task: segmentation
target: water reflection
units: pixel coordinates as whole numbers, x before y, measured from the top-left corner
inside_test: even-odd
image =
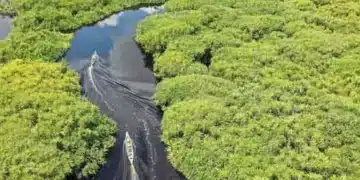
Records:
[[[93,26],[88,26],[81,29],[76,32],[74,38],[71,42],[71,49],[67,53],[65,58],[69,61],[71,65],[74,65],[77,69],[83,67],[83,63],[78,62],[91,56],[95,49],[101,57],[107,57],[117,41],[118,41],[124,38],[132,37],[136,29],[136,26],[139,21],[143,19],[147,16],[157,12],[161,12],[163,10],[159,8],[148,7],[150,8],[142,8],[138,10],[131,10],[122,12],[114,15],[104,20],[99,22]]]
[[[79,71],[88,64],[89,58],[95,50],[101,57],[102,57],[108,60],[114,75],[118,76],[123,81],[143,95],[147,96],[151,96],[153,93],[155,85],[155,79],[151,71],[145,66],[144,57],[133,38],[136,28],[138,22],[146,17],[155,13],[160,13],[164,11],[161,7],[150,7],[146,8],[141,8],[138,10],[133,10],[121,12],[113,15],[106,19],[99,22],[92,26],[85,27],[77,31],[71,43],[71,47],[65,57],[71,66]]]

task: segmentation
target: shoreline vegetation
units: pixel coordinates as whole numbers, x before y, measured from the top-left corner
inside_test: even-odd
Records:
[[[120,2],[113,0],[108,0],[100,2],[95,0],[73,0],[69,1],[61,0],[42,1],[34,0],[16,0],[8,1],[0,1],[0,14],[7,15],[14,15],[12,31],[5,40],[0,40],[0,143],[0,179],[14,180],[29,179],[64,179],[68,176],[82,178],[94,175],[99,167],[105,162],[107,152],[114,144],[115,140],[114,136],[117,130],[116,124],[100,113],[98,108],[87,101],[81,100],[80,95],[81,90],[78,73],[68,68],[65,62],[61,62],[63,55],[69,47],[73,32],[82,26],[94,23],[119,11],[145,5],[162,4],[164,0],[135,0]]]
[[[146,54],[151,54],[154,59],[153,71],[160,81],[154,98],[164,112],[162,123],[162,140],[166,143],[170,162],[190,180],[249,179],[356,179],[360,176],[360,73],[358,69],[360,56],[360,2],[352,0],[167,0],[130,0],[122,4],[114,0],[99,1],[91,0],[51,0],[47,1],[29,0],[11,0],[11,7],[0,6],[0,12],[16,11],[12,31],[6,40],[0,41],[0,110],[0,156],[0,179],[61,179],[73,173],[81,177],[94,174],[99,165],[103,163],[106,152],[113,144],[113,135],[116,130],[115,125],[108,119],[100,114],[98,109],[86,101],[80,101],[80,88],[78,75],[61,63],[57,63],[68,48],[72,37],[71,32],[84,25],[93,23],[120,10],[145,3],[151,5],[165,2],[166,13],[147,18],[139,24],[135,38]]]
[[[145,53],[153,56],[155,76],[162,81],[157,86],[155,97],[157,103],[164,111],[162,122],[163,140],[167,146],[170,162],[190,180],[250,179],[358,179],[360,175],[360,85],[360,73],[358,69],[360,56],[360,2],[353,0],[216,0],[170,0],[165,3],[166,14],[148,17],[138,25],[136,39]]]
[[[0,15],[8,16],[13,17],[17,14],[16,13],[12,5],[11,6],[11,1],[9,0],[0,0]]]
[[[0,63],[5,63],[10,60],[17,58],[24,59],[41,59],[45,61],[53,62],[61,60],[64,54],[69,48],[73,32],[84,26],[93,24],[117,12],[142,6],[158,5],[164,3],[164,0],[132,0],[128,2],[105,1],[101,3],[95,0],[87,1],[83,0],[69,1],[57,1],[59,0],[39,2],[34,0],[27,1],[21,0],[13,0],[11,5],[18,15],[13,20],[13,28],[7,39],[0,42]]]

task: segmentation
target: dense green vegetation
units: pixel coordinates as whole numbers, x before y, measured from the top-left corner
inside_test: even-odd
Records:
[[[163,139],[168,146],[169,157],[172,163],[191,180],[246,179],[358,179],[360,175],[360,73],[358,69],[360,54],[360,3],[356,0],[167,0],[165,7],[168,13],[151,17],[142,22],[139,26],[136,38],[146,52],[154,56],[154,72],[160,81],[155,97],[156,101],[165,111],[162,123]],[[0,67],[0,172],[0,179],[64,179],[67,175],[75,174],[80,177],[94,174],[114,141],[112,135],[116,130],[115,126],[92,105],[79,99],[80,89],[77,75],[62,64],[50,63],[59,60],[68,47],[73,31],[86,24],[90,24],[119,10],[144,4],[162,3],[166,0],[132,0],[126,1],[108,0],[99,2],[94,0],[18,0],[0,1],[0,14],[17,14],[12,32],[6,40],[0,42],[0,63],[9,63]]]
[[[113,145],[115,140],[113,136],[116,131],[116,126],[108,119],[100,114],[98,108],[85,101],[80,101],[80,88],[78,84],[79,80],[73,71],[68,69],[64,64],[52,64],[40,62],[28,62],[20,60],[15,60],[0,69],[0,140],[1,144],[0,149],[0,179],[63,179],[67,176],[75,173],[79,176],[87,176],[95,173],[98,168],[105,160],[105,155],[108,149]]]
[[[10,15],[12,16],[16,14],[14,13],[16,13],[11,4],[11,1],[9,0],[0,0],[0,15]]]
[[[0,40],[0,175],[0,180],[59,179],[64,179],[69,176],[75,176],[79,178],[95,174],[100,165],[104,164],[106,153],[114,143],[114,134],[117,130],[116,125],[107,118],[100,114],[98,108],[86,101],[80,99],[80,88],[78,75],[60,63],[54,63],[62,58],[63,54],[68,48],[74,31],[84,25],[93,23],[117,11],[145,4],[162,3],[162,0],[130,0],[126,1],[108,0],[103,1],[89,0],[0,0],[0,14],[16,15],[13,21],[13,28],[6,40]]]
[[[115,12],[128,8],[144,5],[159,3],[163,3],[165,0],[107,0],[103,1],[91,0],[48,0],[44,1],[34,0],[11,0],[11,8],[18,14],[14,20],[14,27],[8,39],[0,43],[0,64],[16,58],[25,59],[29,58],[34,59],[42,59],[46,61],[52,61],[61,59],[62,55],[70,46],[71,33],[82,26],[93,23],[110,15]],[[6,8],[0,8],[0,12],[7,12]]]
[[[359,179],[360,175],[360,72],[358,68],[360,64],[360,3],[356,0],[220,0],[216,1],[202,0],[170,0],[164,5],[168,13],[147,18],[138,27],[136,39],[143,47],[145,52],[154,55],[154,70],[157,77],[162,80],[158,85],[155,99],[165,112],[162,123],[163,139],[168,146],[169,157],[172,163],[191,180],[250,179]]]

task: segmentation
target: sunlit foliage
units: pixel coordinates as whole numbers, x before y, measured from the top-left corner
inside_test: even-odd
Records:
[[[116,125],[106,117],[100,114],[98,108],[86,101],[80,99],[80,88],[78,75],[63,64],[49,63],[60,60],[65,52],[69,47],[73,32],[84,25],[91,24],[115,12],[128,8],[132,8],[142,5],[149,5],[163,2],[163,0],[128,0],[124,1],[110,0],[97,1],[89,0],[0,0],[0,14],[16,15],[13,20],[13,27],[10,35],[4,40],[0,42],[0,173],[0,180],[52,179],[57,180],[64,179],[83,178],[94,174],[105,161],[106,152],[114,145],[114,135],[117,130]]]
[[[27,62],[20,60],[15,60],[0,69],[0,143],[0,179],[17,180],[24,179],[62,179],[74,173],[79,177],[94,174],[99,167],[105,160],[105,154],[115,141],[113,136],[116,131],[116,126],[108,119],[100,114],[98,108],[80,99],[80,88],[78,84],[78,79],[73,71],[68,69],[65,64],[53,64],[38,62]]]
[[[11,0],[11,6],[6,5],[6,7],[10,7],[16,11],[17,15],[14,20],[14,27],[7,40],[0,45],[0,63],[5,62],[14,58],[26,59],[28,58],[43,59],[47,61],[55,61],[61,59],[62,55],[69,47],[69,43],[72,36],[72,32],[84,25],[92,24],[93,23],[123,9],[132,8],[142,5],[149,5],[163,3],[165,0],[128,0],[124,1],[112,0],[105,0],[101,1],[95,0],[48,0],[44,1],[34,0]],[[0,12],[6,13],[5,4],[3,9],[0,4]]]
[[[0,15],[15,15],[16,13],[11,3],[11,0],[0,0]]]
[[[113,13],[121,10],[127,8],[135,7],[141,5],[149,5],[153,3],[163,3],[163,0],[125,0],[121,1],[115,0],[105,0],[101,1],[93,0],[51,0],[38,2],[38,0],[12,0],[13,5],[15,8],[21,15],[17,17],[15,24],[22,29],[26,29],[30,30],[37,29],[45,29],[58,30],[62,32],[70,32],[80,27],[85,24],[90,24],[97,20],[99,20]]]
[[[155,16],[146,19],[139,25],[136,38],[147,53],[154,55],[154,70],[157,77],[164,80],[158,85],[155,100],[165,111],[162,123],[163,139],[168,146],[170,160],[187,178],[196,180],[241,179],[358,179],[360,175],[360,98],[360,71],[358,71],[360,54],[360,2],[352,0],[217,0],[169,0],[165,5],[168,14]],[[209,70],[187,74],[186,67],[193,63],[201,63]]]
[[[175,103],[189,99],[198,98],[203,98],[211,96],[222,98],[236,89],[235,84],[221,78],[203,75],[196,75],[192,75],[178,76],[174,78],[164,80],[158,84],[157,89],[155,96],[158,105],[164,107],[169,106]]]
[[[46,30],[30,31],[24,32],[14,29],[11,36],[7,40],[3,42],[4,46],[0,51],[0,63],[5,62],[10,59],[21,58],[33,60],[34,59],[41,59],[47,61],[51,61],[58,60],[62,57],[66,50],[70,45],[70,41],[72,37],[70,34],[65,34],[53,31]],[[36,43],[36,47],[34,47],[34,43]]]

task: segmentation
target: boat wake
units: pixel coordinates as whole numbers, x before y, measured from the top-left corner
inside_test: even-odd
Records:
[[[129,88],[131,82],[127,81],[123,81],[112,73],[109,62],[95,54],[92,58],[91,62],[80,71],[83,91],[83,96],[99,107],[101,111],[115,121],[116,121],[120,129],[117,135],[117,141],[113,150],[109,153],[107,162],[98,172],[94,179],[108,180],[112,179],[117,180],[179,180],[184,178],[180,176],[167,160],[164,146],[161,141],[160,137],[161,133],[160,126],[160,122],[161,116],[153,101],[149,98],[140,96],[138,92],[134,89]]]

